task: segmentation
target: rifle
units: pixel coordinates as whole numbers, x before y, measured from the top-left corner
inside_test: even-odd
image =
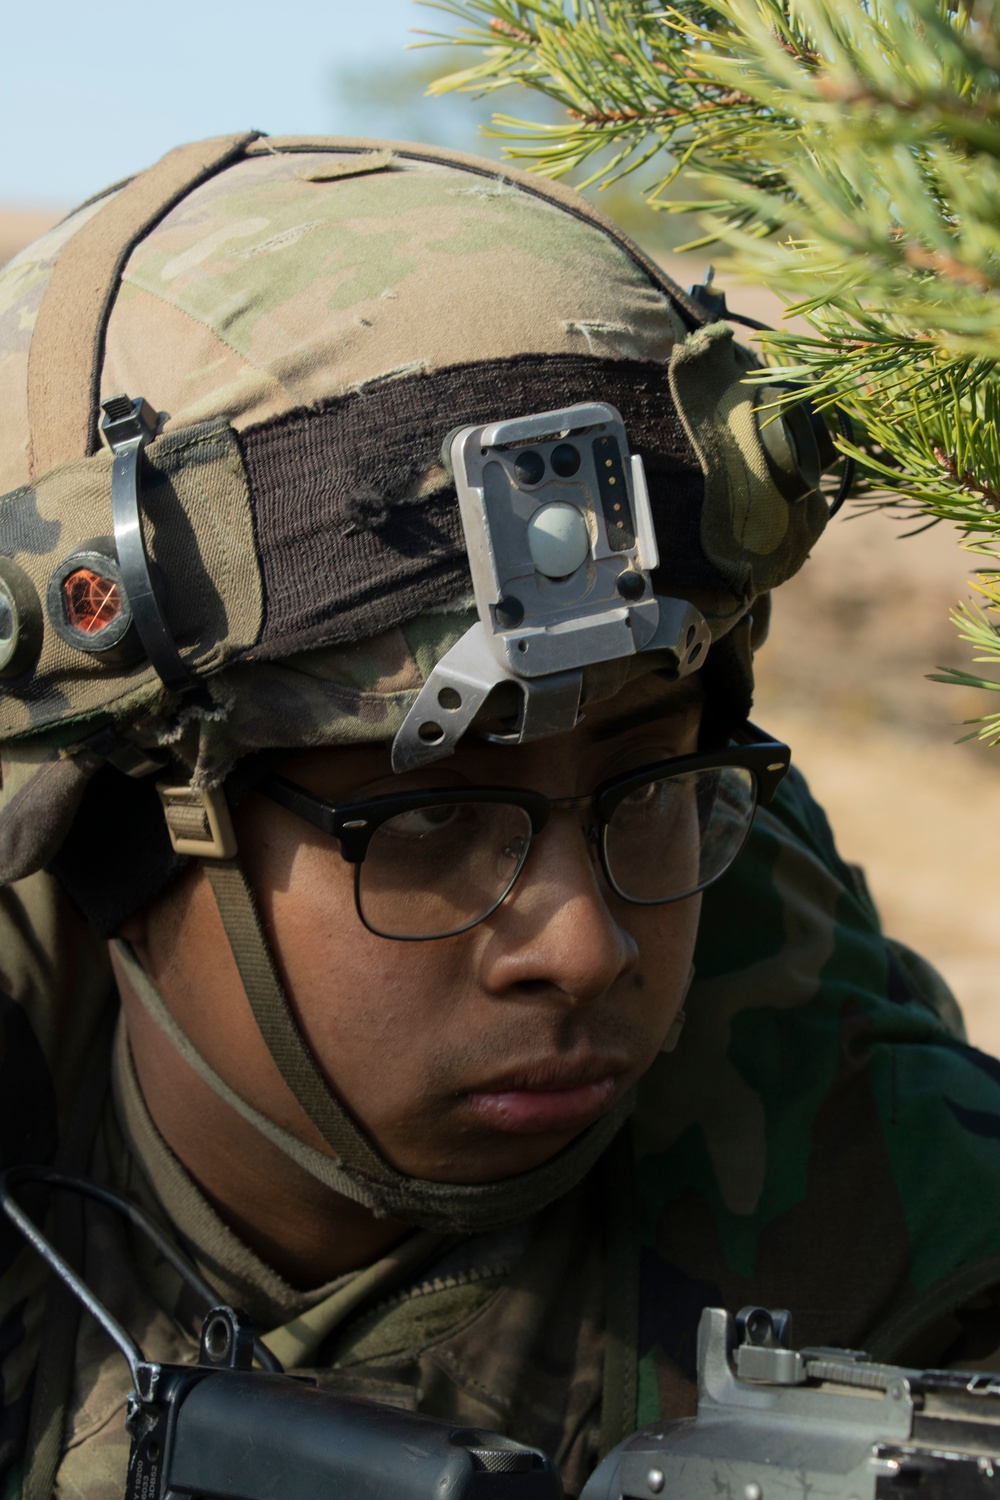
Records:
[[[544,1452],[501,1435],[322,1390],[308,1377],[289,1376],[255,1335],[247,1317],[231,1307],[215,1306],[204,1317],[197,1364],[152,1363],[14,1201],[12,1189],[27,1180],[70,1189],[107,1203],[141,1229],[202,1298],[213,1301],[213,1290],[141,1210],[107,1188],[40,1169],[14,1168],[0,1175],[0,1207],[115,1341],[130,1366],[133,1382],[126,1419],[131,1445],[124,1500],[321,1500],[327,1495],[359,1500],[563,1500],[559,1472]],[[654,1424],[629,1437],[606,1457],[584,1487],[580,1500],[828,1500],[1000,1500],[1000,1375],[910,1369],[873,1362],[865,1353],[827,1348],[791,1348],[791,1315],[753,1306],[733,1317],[722,1309],[705,1308],[698,1330],[698,1415]]]
[[[251,1368],[253,1337],[244,1319],[230,1307],[218,1307],[204,1321],[197,1365],[139,1364],[126,1419],[131,1442],[125,1500],[163,1500],[208,1496],[244,1500],[316,1500],[329,1495],[359,1500],[555,1500],[562,1500],[563,1490],[557,1470],[546,1454],[495,1433],[456,1425],[366,1400],[321,1391],[312,1380]]]
[[[131,1440],[124,1500],[322,1500],[327,1495],[359,1500],[564,1500],[560,1476],[548,1455],[496,1433],[460,1426],[378,1403],[321,1390],[313,1378],[289,1375],[255,1334],[247,1315],[227,1306],[212,1306],[218,1294],[150,1218],[124,1196],[100,1185],[43,1168],[19,1166],[0,1173],[0,1207],[23,1236],[113,1340],[129,1365],[133,1386],[127,1403],[126,1427]],[[98,1200],[124,1217],[147,1238],[209,1309],[202,1322],[198,1360],[194,1365],[148,1361],[142,1350],[18,1204],[13,1191],[24,1183],[38,1183]]]
[[[715,1500],[937,1500],[996,1500],[1000,1493],[1000,1374],[911,1369],[874,1362],[866,1353],[830,1348],[792,1349],[790,1314],[752,1306],[734,1317],[721,1309],[705,1308],[698,1329],[698,1404],[696,1417],[652,1424],[627,1439],[602,1462],[583,1490],[581,1500]]]

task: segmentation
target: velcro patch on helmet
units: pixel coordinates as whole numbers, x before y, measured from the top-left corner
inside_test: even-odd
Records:
[[[317,161],[309,161],[294,168],[294,176],[299,180],[318,183],[333,181],[389,170],[400,163],[397,155],[391,151],[375,151],[352,158],[343,159],[324,157]]]

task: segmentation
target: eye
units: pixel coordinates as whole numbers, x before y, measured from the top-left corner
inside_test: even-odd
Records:
[[[423,837],[452,828],[460,822],[467,810],[458,804],[438,804],[430,806],[417,808],[395,815],[385,827],[394,834],[404,837]]]
[[[658,801],[662,796],[661,788],[665,784],[651,781],[632,790],[622,805],[633,808]]]
[[[661,726],[654,726],[652,730],[640,735],[632,734],[626,743],[621,744],[602,758],[600,764],[594,767],[593,783],[618,777],[692,753],[696,746],[670,739],[665,735]]]

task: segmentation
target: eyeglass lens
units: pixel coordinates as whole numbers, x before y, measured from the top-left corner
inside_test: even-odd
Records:
[[[358,907],[369,929],[392,938],[423,938],[456,934],[486,917],[508,894],[524,863],[532,835],[528,812],[516,805],[488,802],[452,802],[407,810],[384,821],[373,834],[364,860],[356,867]],[[629,793],[609,814],[602,851],[607,874],[618,894],[633,902],[654,904],[676,900],[704,888],[724,872],[741,848],[754,813],[756,790],[754,774],[742,766],[707,768],[650,780]]]
[[[607,872],[619,894],[636,903],[659,903],[677,899],[705,888],[725,871],[741,849],[754,814],[756,797],[755,778],[747,768],[734,766],[700,769],[651,781],[631,792],[609,818],[603,842]]]
[[[531,837],[531,822],[526,810],[515,805],[470,802],[426,806],[397,814],[379,826],[358,869],[358,900],[365,922],[379,934],[401,938],[451,935],[482,919],[503,900],[524,863]]]

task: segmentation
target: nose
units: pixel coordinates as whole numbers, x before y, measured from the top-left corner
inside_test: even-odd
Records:
[[[515,888],[485,925],[489,931],[482,957],[481,980],[490,992],[508,994],[518,989],[537,996],[546,991],[576,1005],[599,997],[638,965],[639,951],[635,939],[620,923],[615,912],[621,901],[608,892],[586,833],[572,813],[557,813],[534,842]]]

